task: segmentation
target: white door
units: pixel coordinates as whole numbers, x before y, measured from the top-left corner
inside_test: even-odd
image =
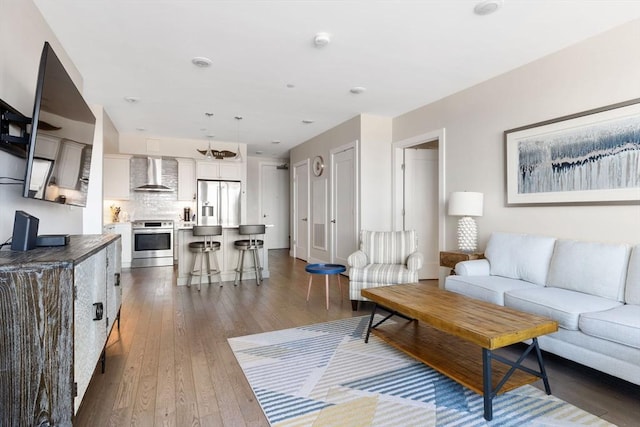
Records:
[[[425,262],[419,273],[419,279],[437,279],[439,275],[438,214],[438,149],[425,149],[405,148],[404,153],[404,230],[416,230],[418,238],[418,250],[423,254]]]
[[[355,148],[352,146],[344,150],[332,154],[332,163],[331,168],[333,172],[332,179],[332,216],[331,220],[332,230],[332,249],[331,258],[334,263],[346,265],[348,256],[358,249],[357,195],[356,174]]]
[[[260,170],[261,174],[260,179],[261,215],[263,224],[274,225],[267,230],[265,237],[268,249],[276,249],[289,248],[289,172],[288,168],[284,169],[275,164],[262,164]]]
[[[293,205],[294,209],[293,220],[293,256],[304,261],[308,261],[309,245],[309,173],[309,163],[306,161],[294,166],[293,177],[293,194],[294,200]]]

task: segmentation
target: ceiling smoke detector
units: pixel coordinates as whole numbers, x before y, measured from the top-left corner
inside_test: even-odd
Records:
[[[365,87],[357,86],[352,88],[351,87],[350,92],[353,94],[361,94],[365,92],[366,90],[366,88]]]
[[[504,0],[484,0],[476,4],[474,8],[474,13],[482,16],[491,14],[495,12],[502,7]]]
[[[323,47],[329,44],[331,40],[331,37],[329,33],[324,32],[320,32],[315,35],[314,39],[314,43],[316,47]]]
[[[208,58],[204,57],[193,57],[191,61],[194,65],[200,68],[204,68],[208,67],[212,64],[212,60]]]

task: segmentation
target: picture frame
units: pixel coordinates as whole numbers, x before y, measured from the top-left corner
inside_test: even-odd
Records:
[[[509,130],[504,131],[506,187],[506,206],[573,204],[640,204],[640,97],[631,100]]]

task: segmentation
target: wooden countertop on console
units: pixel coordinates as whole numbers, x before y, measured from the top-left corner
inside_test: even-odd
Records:
[[[100,234],[96,235],[74,235],[70,236],[70,242],[67,246],[53,247],[40,247],[27,251],[0,250],[0,271],[4,271],[17,268],[27,267],[31,265],[47,263],[52,264],[77,263],[91,256],[112,242],[121,238],[119,234]]]

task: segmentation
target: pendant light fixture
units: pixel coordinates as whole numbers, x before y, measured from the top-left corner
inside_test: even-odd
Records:
[[[211,146],[211,139],[215,136],[214,135],[207,135],[208,141],[208,146],[207,150],[203,150],[197,149],[198,152],[206,157],[207,160],[212,160],[214,157],[213,152]],[[205,115],[210,118],[213,117],[213,113],[209,112],[205,112]]]
[[[235,118],[237,125],[237,144],[238,142],[237,154],[235,158],[239,161],[242,161],[242,158],[240,144],[240,132],[239,134],[240,121],[244,118],[241,116],[237,116],[233,117]]]

